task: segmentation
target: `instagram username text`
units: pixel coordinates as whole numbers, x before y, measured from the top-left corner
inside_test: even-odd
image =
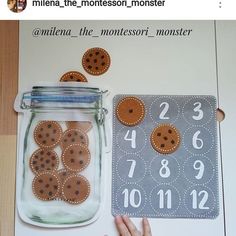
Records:
[[[79,8],[84,7],[124,7],[128,8],[137,7],[164,7],[166,2],[165,0],[115,0],[33,0],[32,2],[32,6],[35,7],[58,7],[62,8],[67,7],[75,7]]]

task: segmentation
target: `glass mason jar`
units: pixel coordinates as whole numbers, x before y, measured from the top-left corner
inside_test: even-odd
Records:
[[[18,138],[17,194],[17,206],[20,217],[26,222],[35,225],[47,227],[70,227],[88,224],[95,220],[99,215],[99,210],[102,204],[103,180],[103,152],[105,140],[104,123],[107,110],[103,106],[103,98],[107,91],[103,91],[98,88],[78,86],[34,86],[30,92],[26,92],[18,96],[15,103],[16,110],[23,113],[20,132]]]

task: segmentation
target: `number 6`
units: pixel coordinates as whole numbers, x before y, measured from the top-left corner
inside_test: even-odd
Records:
[[[203,145],[203,140],[202,139],[197,136],[199,136],[201,132],[198,130],[198,131],[194,133],[192,140],[192,144],[195,149],[202,149]]]

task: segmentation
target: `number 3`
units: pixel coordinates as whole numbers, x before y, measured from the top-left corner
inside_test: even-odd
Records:
[[[191,117],[195,120],[201,120],[203,117],[203,111],[201,109],[201,105],[203,105],[199,102],[195,102],[193,105],[195,106],[193,110],[198,113],[198,115],[194,115]]]

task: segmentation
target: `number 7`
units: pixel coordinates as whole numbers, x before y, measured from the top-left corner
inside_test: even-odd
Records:
[[[136,165],[136,160],[135,160],[129,159],[131,160],[127,160],[127,162],[131,162],[131,164],[128,176],[130,178],[134,177],[133,176]]]

